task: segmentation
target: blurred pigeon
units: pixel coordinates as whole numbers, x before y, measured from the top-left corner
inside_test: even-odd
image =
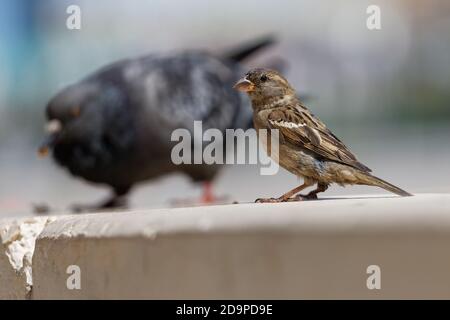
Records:
[[[239,47],[225,54],[219,55],[203,51],[185,51],[168,55],[153,54],[138,58],[124,60],[108,65],[84,79],[64,89],[51,99],[46,108],[48,137],[39,150],[42,156],[52,149],[55,162],[69,170],[71,174],[91,182],[109,185],[113,191],[112,197],[98,205],[77,207],[82,210],[125,206],[126,196],[135,184],[174,172],[183,172],[195,181],[205,183],[203,198],[205,202],[214,200],[209,185],[221,166],[204,164],[176,165],[171,161],[171,150],[175,142],[171,142],[171,133],[177,128],[186,128],[192,132],[194,120],[201,120],[203,129],[216,128],[223,132],[228,128],[249,128],[252,124],[252,115],[249,99],[232,88],[244,70],[240,63],[251,55],[274,43],[273,37],[266,37]]]

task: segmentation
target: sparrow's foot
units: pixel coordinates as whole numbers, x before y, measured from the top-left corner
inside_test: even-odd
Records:
[[[306,195],[298,194],[293,197],[292,197],[285,201],[289,202],[304,201],[313,200],[317,200],[318,198],[316,194],[308,194]]]
[[[305,199],[303,200],[317,200],[318,198],[317,194],[313,193],[309,193],[311,194],[308,194],[304,196],[300,195],[301,196]]]
[[[255,203],[277,203],[287,201],[281,198],[259,198],[255,200]]]
[[[288,198],[284,196],[277,198],[259,198],[255,200],[255,203],[270,203],[289,202],[293,202],[311,200],[317,200],[318,198],[316,193],[312,192],[311,192],[306,195],[298,194],[294,196]]]
[[[275,198],[259,198],[255,200],[255,203],[275,203],[286,202],[297,201],[301,201],[301,199],[297,199],[294,197],[289,198],[285,197],[281,196],[283,197]]]
[[[288,199],[287,202],[295,202],[308,200],[307,196],[299,194],[296,195]]]

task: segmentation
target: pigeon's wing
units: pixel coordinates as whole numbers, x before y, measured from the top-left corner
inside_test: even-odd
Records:
[[[324,123],[317,118],[305,107],[298,103],[294,105],[272,111],[268,115],[268,121],[272,129],[278,129],[283,138],[288,142],[294,146],[299,146],[309,150],[322,157],[329,160],[345,164],[366,172],[372,171],[357,160],[354,154],[326,127]]]
[[[258,52],[267,47],[269,47],[276,43],[276,37],[272,35],[268,35],[242,44],[234,48],[222,56],[225,58],[231,60],[235,62],[241,62],[253,54]]]
[[[137,95],[132,95],[136,98],[140,96],[140,103],[154,119],[158,119],[158,123],[171,130],[178,128],[192,129],[194,121],[202,121],[203,130],[214,128],[221,130],[228,128],[241,128],[247,126],[251,121],[251,110],[248,98],[232,88],[234,83],[238,80],[243,71],[236,64],[204,52],[187,52],[171,56],[164,56],[151,60],[148,64],[144,64],[144,72],[134,81],[142,88]]]

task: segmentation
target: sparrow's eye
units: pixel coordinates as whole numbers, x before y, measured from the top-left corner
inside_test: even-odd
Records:
[[[263,74],[265,75],[263,75],[260,77],[260,81],[263,82],[267,81],[268,79],[267,75]]]

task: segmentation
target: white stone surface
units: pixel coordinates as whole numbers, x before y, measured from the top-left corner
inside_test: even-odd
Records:
[[[33,263],[34,283],[33,298],[286,298],[450,298],[450,195],[421,195],[408,198],[339,199],[296,203],[272,204],[248,204],[178,209],[170,209],[63,217],[48,225],[38,238]],[[381,266],[381,290],[368,290],[366,286],[368,265]],[[81,290],[68,290],[66,284],[69,275],[66,271],[69,265],[78,265],[81,271]]]

